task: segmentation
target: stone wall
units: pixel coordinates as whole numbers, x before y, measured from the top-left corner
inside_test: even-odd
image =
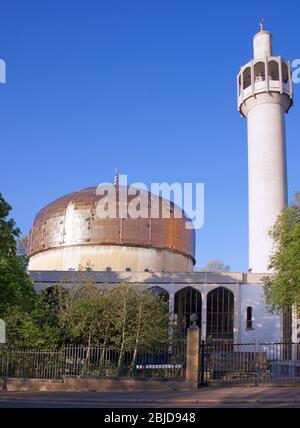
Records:
[[[116,378],[102,378],[74,376],[66,376],[61,380],[20,379],[12,378],[0,379],[0,391],[17,392],[100,392],[109,391],[122,392],[126,391],[130,392],[139,391],[165,391],[188,390],[190,389],[188,384],[183,381],[178,381],[163,379],[164,380],[142,379]]]

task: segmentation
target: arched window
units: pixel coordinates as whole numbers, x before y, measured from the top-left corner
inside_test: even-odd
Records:
[[[248,330],[252,330],[253,328],[253,308],[249,306],[248,308],[247,306],[247,328]]]
[[[152,292],[152,293],[155,297],[159,297],[166,301],[167,303],[169,300],[169,294],[165,289],[155,286],[157,287],[152,287],[148,289],[148,290]]]
[[[175,321],[175,329],[180,333],[185,334],[187,329],[191,326],[190,318],[191,314],[198,314],[198,325],[201,326],[202,301],[202,297],[200,292],[191,287],[187,287],[179,291],[175,295],[175,305],[174,309]]]
[[[243,88],[245,89],[249,87],[250,85],[251,87],[251,69],[252,68],[248,67],[244,70],[243,75]]]
[[[241,82],[241,73],[238,78],[238,86],[239,96],[240,96],[242,92],[242,88],[241,85],[242,87]]]
[[[220,287],[211,291],[207,297],[207,338],[216,339],[233,339],[234,319],[234,296],[232,292],[224,287]]]
[[[130,267],[126,267],[125,271],[127,272],[131,272],[132,271]]]
[[[273,60],[271,61],[270,61],[268,66],[269,80],[278,81],[279,81],[279,66],[277,62]]]
[[[265,64],[262,62],[258,62],[254,67],[254,77],[255,83],[263,81],[265,81],[266,77],[265,72]]]
[[[289,71],[288,67],[286,63],[282,63],[282,78],[284,83],[287,83],[289,79]]]

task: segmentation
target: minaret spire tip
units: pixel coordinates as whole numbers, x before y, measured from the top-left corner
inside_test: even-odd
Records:
[[[264,19],[262,18],[260,22],[260,31],[264,31],[265,29],[264,23]]]

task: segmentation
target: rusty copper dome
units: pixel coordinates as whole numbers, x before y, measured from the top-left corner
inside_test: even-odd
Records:
[[[195,228],[186,228],[186,223],[191,221],[182,210],[182,218],[174,218],[174,204],[170,203],[170,218],[162,218],[162,204],[167,201],[148,192],[148,203],[149,209],[154,200],[159,201],[159,218],[142,218],[134,219],[121,217],[105,219],[98,217],[96,213],[96,204],[101,198],[96,192],[97,187],[92,187],[66,195],[56,200],[45,207],[37,214],[29,236],[29,256],[51,249],[74,246],[88,246],[105,245],[126,246],[161,249],[177,253],[190,257],[195,264]],[[127,206],[135,196],[128,196]],[[117,198],[117,212],[119,211],[120,205]]]

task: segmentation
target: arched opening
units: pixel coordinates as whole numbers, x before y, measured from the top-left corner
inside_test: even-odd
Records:
[[[164,289],[160,287],[156,286],[148,289],[148,290],[152,292],[152,294],[156,297],[158,297],[162,299],[167,302],[169,301],[169,293]]]
[[[273,60],[271,61],[270,61],[268,66],[269,80],[278,81],[279,81],[279,66],[277,62]]]
[[[191,324],[190,318],[192,314],[196,314],[198,317],[197,323],[199,327],[201,325],[202,303],[202,297],[200,292],[191,287],[187,287],[179,291],[175,294],[174,311],[174,328],[178,334],[185,335],[187,330]]]
[[[259,62],[255,64],[254,69],[254,77],[255,83],[261,82],[266,80],[265,65],[263,62]]]
[[[244,70],[243,75],[243,89],[245,89],[251,86],[251,69],[252,68],[248,67]]]
[[[234,294],[229,290],[223,287],[218,287],[220,288],[215,289],[208,293],[207,300],[207,339],[233,339],[234,325]]]
[[[288,83],[289,79],[289,71],[288,67],[286,63],[282,63],[282,78],[284,83]]]

